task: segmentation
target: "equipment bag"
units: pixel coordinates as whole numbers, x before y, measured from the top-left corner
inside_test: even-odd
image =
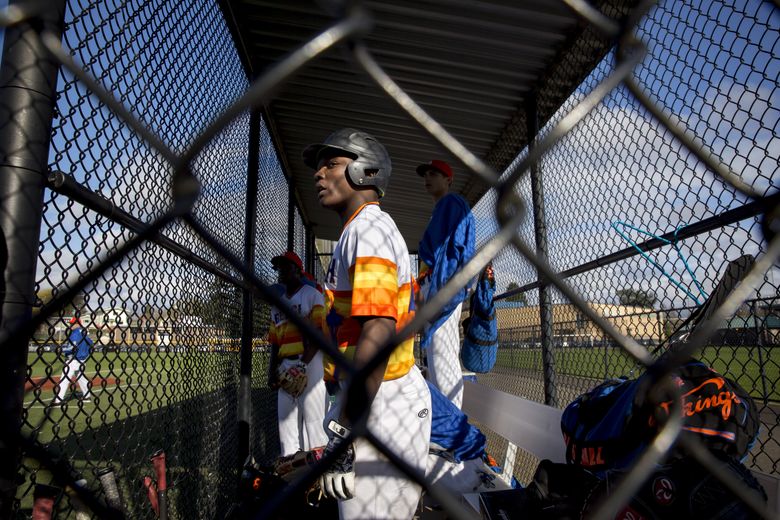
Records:
[[[567,448],[566,455],[567,462],[583,466],[594,472],[628,467],[654,436],[658,427],[655,416],[663,417],[672,410],[672,401],[656,400],[646,394],[650,381],[648,374],[632,380],[620,379],[608,381],[575,399],[565,410],[562,416],[561,425]],[[742,461],[758,435],[759,421],[757,408],[751,397],[737,384],[699,361],[691,359],[676,370],[673,377],[681,393],[684,418],[683,435],[695,435],[710,449]]]
[[[494,280],[483,274],[477,283],[476,288],[470,299],[470,317],[464,321],[464,340],[461,352],[461,361],[467,370],[479,373],[489,372],[495,364],[498,346],[497,322],[493,299],[495,284]]]

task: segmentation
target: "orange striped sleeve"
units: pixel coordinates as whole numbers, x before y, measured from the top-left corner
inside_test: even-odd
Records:
[[[351,316],[369,316],[388,317],[397,320],[398,288],[397,267],[395,263],[385,258],[368,256],[369,257],[358,257],[350,270],[352,289]]]

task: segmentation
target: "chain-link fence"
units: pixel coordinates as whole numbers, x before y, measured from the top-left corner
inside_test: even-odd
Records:
[[[259,111],[274,87],[309,60],[363,30],[364,12],[351,12],[317,40],[322,44],[295,53],[250,85],[218,4],[212,1],[73,2],[18,2],[1,12],[5,32],[0,129],[5,264],[2,344],[8,360],[3,413],[2,488],[15,490],[15,500],[3,501],[4,513],[28,516],[36,488],[45,483],[63,488],[81,475],[88,482],[81,497],[97,515],[109,515],[96,472],[112,467],[129,517],[151,517],[142,478],[154,473],[148,456],[163,448],[170,482],[167,504],[172,517],[223,517],[235,500],[239,468],[249,451],[266,464],[278,454],[275,393],[266,385],[268,310],[273,303],[290,312],[267,285],[274,280],[269,258],[287,249],[297,250],[318,280],[325,274]],[[740,383],[759,404],[762,430],[747,466],[776,475],[780,449],[777,439],[780,317],[777,280],[778,96],[780,14],[770,2],[753,2],[740,8],[715,3],[638,5],[624,26],[581,3],[569,2],[590,30],[618,44],[561,107],[543,90],[536,95],[538,108],[558,111],[542,129],[522,127],[483,163],[408,99],[358,42],[350,48],[358,67],[444,146],[473,170],[474,178],[494,186],[475,207],[480,252],[445,290],[461,287],[493,259],[497,278],[500,345],[496,369],[478,380],[519,396],[561,406],[607,377],[640,373],[655,362],[652,352],[714,289],[728,260],[748,252],[758,259],[741,288],[695,333],[701,358]],[[78,321],[95,343],[72,390],[60,382],[72,372],[65,350]],[[501,176],[491,168],[517,153],[517,144],[536,132],[537,138]],[[416,333],[438,310],[427,305],[404,330]],[[454,518],[466,515],[452,498],[431,488]],[[315,478],[312,473],[276,497],[286,501]],[[637,482],[630,480],[618,487],[612,507],[632,494]],[[525,481],[536,461],[521,459],[514,470]],[[64,516],[78,503],[66,494],[56,505]],[[637,463],[633,474],[641,481],[651,466]],[[663,433],[676,436],[680,426],[671,421]],[[489,451],[503,449],[492,434]],[[344,364],[357,382],[362,374]],[[334,347],[311,338],[329,353]],[[647,459],[655,463],[666,449]]]

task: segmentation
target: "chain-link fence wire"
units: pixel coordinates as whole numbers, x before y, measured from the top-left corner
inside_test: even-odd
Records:
[[[156,250],[160,246],[146,244],[144,241],[156,236],[156,233],[163,230],[206,258],[201,263],[193,262],[196,266],[211,265],[207,271],[215,275],[213,285],[208,283],[209,276],[195,270],[187,285],[162,281],[149,289],[160,295],[155,302],[158,309],[168,304],[167,298],[179,296],[178,291],[172,296],[159,289],[175,287],[178,290],[199,295],[200,311],[193,315],[171,306],[169,315],[161,318],[169,324],[169,338],[156,340],[155,357],[146,352],[140,354],[140,360],[154,365],[149,367],[138,362],[127,362],[121,355],[125,352],[107,353],[114,354],[113,366],[108,373],[119,373],[114,367],[120,366],[122,374],[131,368],[141,374],[139,387],[132,399],[140,399],[140,407],[147,415],[157,409],[152,405],[156,400],[168,399],[163,414],[176,414],[177,407],[169,403],[176,400],[172,393],[173,387],[167,379],[172,372],[180,372],[174,365],[183,364],[188,357],[172,358],[180,342],[190,352],[202,346],[202,330],[209,330],[216,339],[214,349],[218,356],[197,358],[190,366],[193,367],[191,374],[184,367],[186,376],[181,378],[181,384],[190,394],[201,392],[210,403],[199,402],[197,406],[181,410],[180,414],[186,425],[194,421],[200,410],[212,408],[220,412],[215,416],[226,419],[225,428],[215,427],[213,420],[208,425],[209,433],[204,433],[197,426],[190,429],[197,432],[192,436],[196,446],[210,438],[216,439],[216,445],[205,446],[201,453],[206,457],[224,457],[229,463],[223,466],[217,463],[214,467],[235,466],[236,461],[230,459],[236,455],[234,430],[226,425],[237,422],[234,416],[237,380],[237,357],[233,353],[237,330],[237,315],[240,316],[240,296],[236,293],[237,276],[242,276],[268,301],[279,305],[295,321],[295,315],[275,298],[265,285],[266,280],[254,269],[247,268],[237,256],[243,248],[240,228],[234,224],[243,220],[242,173],[246,169],[245,147],[238,147],[239,160],[237,161],[236,173],[227,177],[227,181],[216,173],[221,169],[213,167],[209,160],[221,160],[224,156],[216,152],[218,142],[227,148],[239,142],[229,138],[231,133],[241,126],[241,114],[245,114],[248,107],[263,101],[271,87],[281,82],[295,69],[336,44],[364,29],[366,20],[363,15],[353,13],[333,26],[318,38],[318,44],[302,48],[269,72],[249,90],[249,94],[230,105],[238,95],[221,100],[222,102],[210,106],[213,96],[205,96],[205,105],[213,107],[207,121],[177,121],[170,129],[165,122],[156,123],[154,118],[145,119],[142,112],[128,113],[124,106],[137,111],[139,106],[133,99],[127,99],[121,89],[112,96],[116,87],[111,83],[110,74],[101,75],[89,66],[101,63],[99,59],[93,59],[93,54],[100,55],[97,47],[84,54],[90,58],[77,60],[80,63],[86,64],[87,73],[72,64],[66,53],[62,53],[57,42],[46,33],[42,33],[41,41],[73,73],[79,76],[79,84],[84,83],[92,90],[90,97],[76,96],[80,108],[93,107],[92,110],[96,114],[110,111],[120,116],[116,124],[129,134],[128,140],[139,138],[152,145],[150,152],[146,146],[140,147],[150,155],[158,155],[166,161],[161,164],[159,178],[174,179],[171,185],[166,182],[149,194],[140,192],[138,187],[127,188],[136,205],[125,209],[131,214],[146,215],[146,218],[139,218],[143,223],[155,218],[146,228],[135,230],[135,236],[122,235],[128,232],[110,229],[111,225],[105,224],[115,236],[113,245],[102,255],[88,249],[94,235],[83,230],[83,226],[98,230],[102,224],[82,216],[81,243],[73,244],[69,240],[69,247],[62,249],[72,255],[81,252],[87,259],[60,261],[62,254],[55,253],[55,261],[48,264],[49,271],[38,279],[63,279],[60,273],[53,274],[52,266],[75,266],[82,278],[71,285],[70,289],[55,297],[51,305],[43,308],[28,326],[19,328],[20,332],[31,333],[31,328],[56,314],[59,319],[67,318],[66,304],[87,311],[80,314],[96,313],[105,309],[103,302],[119,305],[133,301],[131,308],[140,306],[130,297],[142,293],[137,289],[131,293],[129,286],[135,286],[139,276],[128,266],[144,264],[141,274],[165,274],[178,277],[181,270],[196,269],[194,266],[172,260],[163,267],[154,261],[153,253],[162,256],[166,254]],[[581,258],[601,256],[598,251],[595,254],[590,246],[597,245],[607,250],[620,242],[616,238],[578,239],[571,226],[587,232],[588,224],[576,220],[558,220],[571,214],[571,206],[579,204],[587,205],[606,191],[596,190],[599,196],[583,200],[582,196],[566,200],[565,191],[554,193],[548,188],[545,199],[548,227],[560,226],[556,233],[550,232],[548,250],[552,268],[550,268],[544,258],[538,258],[528,244],[530,241],[527,232],[516,234],[515,227],[527,221],[521,210],[516,191],[521,191],[530,164],[540,161],[541,178],[543,182],[548,175],[548,162],[553,164],[566,146],[572,146],[572,134],[565,138],[566,133],[576,123],[585,116],[584,126],[592,122],[603,108],[613,107],[619,114],[623,108],[616,101],[614,106],[610,105],[613,97],[624,91],[618,86],[621,82],[631,91],[633,97],[641,100],[643,108],[636,106],[632,118],[639,118],[645,109],[657,112],[659,108],[666,111],[660,114],[660,120],[666,129],[659,132],[666,138],[676,143],[665,134],[675,133],[676,138],[686,142],[689,134],[679,132],[686,129],[710,146],[718,160],[702,151],[698,142],[688,142],[687,149],[677,144],[670,145],[671,152],[686,160],[674,165],[677,169],[682,167],[683,162],[696,161],[696,156],[702,164],[694,163],[685,170],[701,177],[715,173],[713,183],[724,181],[736,189],[730,191],[728,187],[713,190],[713,196],[726,208],[757,197],[756,195],[771,192],[776,187],[771,183],[776,176],[776,164],[771,161],[772,154],[765,151],[763,155],[759,152],[756,160],[753,151],[765,143],[751,136],[747,141],[741,141],[741,146],[746,146],[748,151],[732,154],[725,144],[719,144],[721,141],[728,141],[731,147],[732,141],[723,139],[723,129],[717,122],[709,134],[698,120],[692,123],[681,116],[679,108],[688,102],[688,96],[679,102],[670,102],[658,94],[664,89],[653,89],[645,75],[652,67],[644,68],[647,62],[641,62],[641,48],[644,47],[631,38],[631,32],[636,31],[636,35],[651,39],[652,31],[645,33],[641,26],[637,29],[630,23],[624,31],[610,19],[582,4],[571,4],[595,30],[621,43],[618,49],[618,63],[609,69],[609,75],[591,89],[586,87],[583,91],[588,96],[574,96],[571,104],[562,108],[560,119],[557,118],[541,134],[536,148],[502,179],[485,164],[472,155],[433,120],[431,119],[387,77],[365,48],[358,43],[352,48],[357,63],[386,94],[398,101],[416,121],[473,170],[478,179],[499,185],[498,193],[501,194],[494,204],[500,225],[486,242],[476,257],[430,302],[401,333],[416,331],[435,314],[453,292],[475,276],[488,261],[499,254],[510,255],[519,253],[533,272],[536,271],[555,289],[552,294],[552,322],[556,322],[555,310],[559,310],[557,322],[561,326],[573,322],[576,324],[594,322],[601,339],[613,342],[642,366],[653,362],[650,353],[636,339],[644,340],[646,335],[653,339],[655,323],[648,324],[645,319],[628,319],[629,325],[633,325],[634,329],[625,327],[625,320],[613,320],[616,316],[609,310],[617,306],[631,307],[631,311],[622,314],[641,315],[644,306],[635,302],[611,302],[606,299],[613,297],[604,293],[604,287],[610,288],[608,282],[612,279],[612,290],[634,289],[633,287],[624,287],[628,273],[634,276],[642,275],[645,285],[637,284],[644,290],[660,285],[654,276],[655,271],[646,266],[645,260],[635,256],[625,259],[625,267],[618,274],[604,276],[605,282],[601,282],[601,272],[597,269],[569,277],[568,284],[555,272],[582,261]],[[719,328],[717,320],[727,319],[745,301],[752,298],[754,291],[762,297],[760,301],[770,301],[768,309],[774,312],[777,286],[774,283],[773,273],[770,270],[778,255],[778,241],[771,234],[774,223],[770,220],[757,220],[764,224],[767,232],[764,238],[755,232],[755,226],[749,226],[743,233],[754,233],[747,241],[735,233],[724,239],[741,251],[749,248],[760,258],[743,285],[744,289],[726,300],[719,313],[701,328],[692,339],[699,340]],[[197,457],[198,450],[171,448],[172,473],[188,476],[181,479],[192,478],[200,483],[198,490],[188,497],[184,497],[186,491],[194,489],[183,484],[171,494],[180,493],[180,497],[172,496],[172,503],[178,502],[182,508],[198,507],[216,514],[222,511],[222,504],[231,494],[222,491],[231,475],[230,472],[217,470],[211,473],[206,469],[213,460],[199,459],[191,468],[185,465],[179,468],[176,458]],[[659,213],[648,211],[630,212],[641,207],[658,183],[657,179],[644,186],[646,193],[643,191],[631,198],[624,195],[632,191],[628,186],[638,189],[635,179],[623,189],[611,194],[615,201],[609,199],[608,206],[620,208],[626,215],[602,214],[595,208],[582,216],[591,218],[598,214],[603,226],[605,220],[611,225],[614,216],[620,219],[615,226],[631,230],[638,226],[646,227],[648,222],[630,222],[629,219],[648,218]],[[92,36],[110,34],[107,28],[128,27],[129,40],[116,39],[121,56],[132,56],[133,42],[136,42],[139,34],[146,34],[156,45],[172,44],[191,45],[192,39],[167,39],[167,30],[146,33],[147,25],[143,29],[111,12],[104,13],[102,7],[91,6],[85,9],[94,9],[94,19],[111,18],[97,25],[101,29],[86,33]],[[661,445],[661,436],[654,442],[658,452],[649,452],[635,465],[630,478],[618,488],[614,498],[607,502],[605,508],[614,507],[617,503],[624,502],[660,456],[669,448]],[[99,405],[95,391],[95,404],[82,401],[74,407],[74,413],[68,415],[69,405],[60,408],[62,414],[69,418],[51,421],[51,407],[45,408],[44,422],[51,422],[50,430],[53,438],[60,438],[64,423],[70,429],[79,428],[72,423],[85,416],[85,423],[90,427],[89,407]],[[703,242],[704,237],[699,238],[700,248],[690,255],[697,260],[691,270],[705,292],[710,289],[717,277],[718,265],[702,265],[708,257],[705,251],[712,252],[711,243]],[[744,63],[737,58],[738,66],[750,64],[764,72],[764,81],[759,82],[762,88],[768,88],[771,95],[776,95],[777,78],[770,75],[777,68],[772,65],[773,52],[764,52],[761,58],[746,59]],[[690,186],[690,195],[677,199],[677,204],[692,208],[690,217],[684,211],[679,218],[697,218],[703,208],[709,208],[713,200],[697,201],[698,188],[702,183],[692,183],[689,176],[683,176],[682,184]],[[776,133],[774,129],[777,120],[771,107],[761,111],[759,100],[751,101],[749,107],[759,106],[759,117],[750,117],[750,126],[765,130],[770,140]],[[79,150],[75,156],[80,162],[93,160],[95,146],[85,146],[78,138],[88,139],[90,134],[75,131],[71,139],[65,141],[71,143],[70,149]],[[171,103],[170,91],[161,92],[155,88],[140,89],[150,95],[162,95],[162,99],[151,102],[155,114],[167,115],[176,110],[166,110]],[[601,162],[624,156],[629,151],[642,149],[634,144],[648,134],[643,127],[611,157],[600,157],[597,162],[600,170]],[[620,168],[630,166],[645,170],[662,158],[669,158],[669,154],[646,152],[646,160],[639,162],[616,163]],[[198,15],[192,21],[192,27],[210,12],[212,25],[224,26],[215,6],[205,4],[202,9],[190,9]],[[115,338],[117,327],[110,323],[125,322],[125,316],[117,311],[107,317],[103,314],[103,326],[100,333],[101,340],[104,332],[110,332]],[[773,33],[773,17],[767,16],[756,18],[753,25],[762,25],[764,30],[758,32],[759,46],[768,44],[762,35]],[[178,111],[178,115],[186,117],[202,115],[199,103],[204,97],[189,100],[182,105],[188,109]],[[82,447],[82,440],[93,434],[76,434],[72,445],[65,445],[63,451],[70,461],[77,460],[73,453]],[[353,385],[360,383],[371,366],[360,371],[336,357],[345,372],[353,376]],[[386,450],[380,442],[376,447],[384,451],[399,468],[424,484],[420,474],[410,472],[409,466]],[[464,514],[452,506],[454,504],[452,497],[440,494],[440,490],[430,488],[429,491],[441,499],[452,515],[458,517]],[[677,20],[685,21],[694,27],[699,27],[696,22],[709,13],[675,14],[682,11],[672,11]],[[290,498],[315,475],[310,476],[292,485],[277,498],[279,502]],[[164,12],[145,4],[137,10],[145,15],[163,13],[159,27],[169,28],[167,24],[173,18],[164,16]],[[317,338],[312,329],[300,320],[300,325],[322,349],[335,354],[331,345]],[[664,4],[660,9],[651,10],[650,17],[640,19],[641,9],[636,10],[636,20],[654,20],[654,16],[660,16],[661,20],[671,15],[661,10],[669,7]],[[127,449],[139,458],[145,458],[148,451],[159,446],[140,445]],[[659,303],[664,303],[669,310],[680,305],[672,306],[673,292],[660,292]],[[679,435],[679,421],[672,420],[664,428],[664,435]],[[550,363],[547,357],[543,371],[545,381],[554,371],[558,363]],[[218,63],[223,67],[226,62],[238,67],[234,53],[227,53]],[[729,28],[728,35],[735,29],[723,22],[723,14],[710,15],[714,23]],[[28,428],[32,425],[37,436],[42,430],[40,425],[31,421],[29,411],[26,410],[25,421]],[[576,142],[570,153],[580,158],[589,157],[589,151],[576,148]],[[100,186],[91,186],[86,174],[78,180],[93,191],[101,190]],[[55,376],[51,361],[44,370],[47,380],[53,380]],[[527,294],[527,305],[533,306],[535,300],[534,288],[524,291]],[[159,421],[144,422],[140,428],[156,431]],[[67,209],[60,209],[58,215],[63,215],[63,220],[72,212],[71,207],[78,206],[71,202]],[[44,474],[35,467],[36,461],[27,461],[28,470],[35,474]],[[392,352],[395,342],[387,343],[381,354],[386,357]],[[224,47],[230,46],[226,30],[221,38],[215,38]],[[643,99],[642,87],[655,93],[651,101]],[[222,197],[222,204],[209,204],[208,195]],[[744,83],[747,75],[732,73],[732,76],[738,83]],[[156,196],[173,187],[173,199]],[[695,446],[687,446],[694,451],[697,458],[707,463],[706,455],[695,451]],[[649,230],[653,234],[670,231],[658,225]],[[218,316],[220,318],[216,324],[208,324],[203,317]],[[590,143],[597,140],[603,130],[595,130],[588,141]],[[77,292],[86,289],[83,303],[74,299]],[[81,109],[69,113],[69,117],[77,119],[83,117]],[[212,179],[207,176],[210,171],[219,179],[213,183],[213,191],[208,191]],[[203,187],[199,197],[193,190],[198,179]],[[331,460],[324,460],[313,472],[321,472]],[[151,128],[150,133],[144,125],[135,123],[133,113]],[[714,60],[712,67],[728,70],[728,66]],[[722,252],[722,261],[729,249],[720,245],[713,246]],[[86,444],[108,445],[117,442],[110,437],[101,444],[100,442]],[[57,161],[52,161],[51,170],[64,171]],[[741,163],[759,161],[752,171]],[[695,285],[683,275],[682,286],[693,287]],[[90,79],[96,76],[106,88],[101,89]],[[684,76],[684,71],[673,67],[673,76]],[[138,489],[129,491],[131,496],[140,502]],[[576,177],[568,175],[561,180],[562,186]],[[37,403],[42,400],[40,388],[34,391]],[[122,408],[113,410],[114,419],[122,416]],[[50,324],[50,336],[53,338],[57,320]],[[553,323],[553,337],[563,341],[564,332],[556,335]],[[109,414],[101,411],[101,424],[108,420]],[[677,218],[670,218],[669,226],[678,227]],[[717,475],[727,483],[735,484],[726,475]],[[665,73],[659,76],[665,85],[670,85]],[[775,123],[766,123],[761,117],[774,117]],[[509,321],[512,327],[533,325]],[[36,347],[35,358],[40,359],[42,346]],[[207,302],[216,302],[213,313],[209,311]],[[91,104],[93,94],[101,99],[95,106]],[[654,42],[651,51],[668,42]],[[217,113],[229,106],[214,122],[211,118]],[[57,150],[56,130],[51,149]],[[71,167],[71,177],[77,175],[78,167]],[[65,49],[72,49],[72,44],[65,38]],[[121,131],[113,138],[121,141],[124,135]],[[184,226],[176,218],[181,215],[188,226]],[[724,118],[727,123],[734,123],[734,116]],[[672,272],[680,277],[683,272],[679,268]],[[741,179],[727,168],[741,172]],[[120,337],[127,338],[129,331],[120,332]],[[167,436],[176,436],[170,429],[164,432]],[[660,316],[660,313],[645,312],[644,315]],[[107,399],[110,409],[116,399]],[[173,53],[155,53],[154,56],[172,55]],[[154,187],[154,180],[146,180],[146,184]],[[133,467],[140,474],[143,470],[139,465]],[[554,352],[567,348],[562,343]],[[140,65],[145,62],[139,58],[133,62]],[[371,437],[370,431],[356,431]],[[296,245],[302,246],[302,240],[295,238]],[[166,130],[174,132],[169,141]],[[89,41],[80,47],[89,50]],[[564,160],[560,168],[570,168]],[[661,372],[667,372],[671,367],[661,367]],[[185,13],[178,13],[182,20],[187,18]],[[613,186],[619,186],[620,182],[610,180]],[[712,59],[705,53],[705,64]],[[716,203],[711,214],[718,214]],[[767,295],[765,291],[773,288],[775,292]],[[240,73],[228,77],[235,78],[243,77]],[[559,393],[559,402],[564,399],[564,393]],[[761,9],[771,9],[765,4],[759,6]],[[579,254],[573,256],[569,251],[576,250]],[[201,61],[194,62],[193,66],[201,66]],[[188,432],[187,425],[178,429]],[[588,162],[577,161],[577,167]],[[539,99],[539,105],[544,106],[544,99]],[[652,171],[644,177],[652,179]],[[173,339],[177,331],[181,339]],[[769,356],[771,348],[763,348]],[[721,244],[717,235],[714,244]],[[177,9],[166,4],[163,8]],[[751,130],[749,136],[759,135]],[[175,131],[184,129],[181,136]],[[191,55],[183,48],[183,55]],[[97,128],[89,125],[89,132]],[[656,224],[664,222],[656,217]],[[588,303],[602,303],[602,307]],[[121,381],[113,383],[121,388]],[[235,86],[238,94],[242,87]],[[766,213],[766,208],[756,214]],[[707,234],[712,234],[712,229],[706,230]],[[216,40],[209,37],[209,44]],[[101,153],[100,160],[107,160]],[[584,189],[581,182],[577,189]],[[206,482],[213,478],[213,485]],[[566,110],[569,106],[578,110]],[[672,118],[663,114],[675,114]],[[667,211],[667,217],[675,213]],[[705,70],[697,65],[696,70]],[[659,212],[662,211],[663,205],[659,205]],[[719,162],[724,160],[726,168]],[[110,163],[113,170],[117,165]],[[228,203],[236,206],[227,208]],[[542,209],[539,204],[534,210]],[[776,44],[769,42],[769,48]],[[217,91],[224,92],[224,86]],[[716,356],[723,356],[716,350]],[[131,469],[124,469],[129,475]],[[616,269],[614,266],[603,270]],[[43,240],[53,240],[47,236]],[[121,288],[128,287],[126,293]],[[583,389],[590,385],[582,384]],[[557,208],[555,198],[559,199]],[[10,14],[5,21],[11,20]],[[628,122],[620,119],[621,124]],[[107,63],[113,63],[109,57]],[[720,103],[714,105],[720,109]],[[696,113],[702,115],[702,109]],[[611,134],[605,136],[608,141]],[[122,165],[124,171],[128,165]],[[661,283],[668,283],[662,278]],[[758,305],[751,305],[756,310]],[[234,200],[231,196],[238,194]]]
[[[235,283],[235,272],[184,225],[174,222],[163,234],[178,249],[174,252],[148,241],[128,253],[75,298],[63,303],[35,332],[30,341],[24,403],[23,430],[45,446],[67,455],[75,470],[87,478],[91,490],[97,491],[93,470],[112,465],[130,518],[152,516],[141,478],[153,472],[148,457],[156,448],[166,450],[171,510],[177,517],[223,516],[234,497],[237,468],[236,408],[241,330],[241,290]],[[91,2],[68,3],[62,44],[87,72],[173,150],[182,153],[205,127],[247,90],[248,83],[220,10],[215,3],[129,2],[117,6]],[[49,171],[60,172],[112,207],[108,215],[55,190],[45,191],[36,282],[37,305],[45,305],[139,230],[112,219],[118,211],[137,223],[147,223],[170,209],[172,165],[64,67],[57,80],[57,99],[49,158]],[[246,111],[210,139],[189,164],[203,191],[191,211],[235,254],[243,252],[249,117]],[[277,196],[287,185],[264,125],[259,148],[260,176],[257,271],[264,280],[274,281],[269,258],[287,248],[287,201]],[[61,385],[72,316],[79,316],[95,346],[83,368],[88,390],[62,388],[62,404],[53,402]],[[15,508],[19,516],[29,514],[36,484],[61,485],[38,460],[23,458]],[[255,412],[256,433],[274,432],[273,402],[260,391]],[[267,330],[267,305],[256,304],[257,338]],[[255,374],[266,372],[267,354],[258,343]],[[59,513],[65,515],[72,508],[67,496],[59,503]]]
[[[556,187],[544,196],[550,264],[559,272],[587,265],[587,270],[566,280],[584,299],[627,335],[648,346],[659,345],[716,285],[727,262],[745,253],[761,256],[766,249],[761,229],[761,212],[705,229],[642,255],[637,249],[628,258],[600,267],[610,254],[687,226],[692,227],[746,205],[747,199],[713,175],[622,86],[615,89],[539,162],[543,185]],[[778,99],[777,13],[770,4],[699,6],[666,2],[658,4],[637,27],[637,35],[647,42],[650,52],[635,72],[636,78],[666,113],[673,114],[675,122],[695,134],[722,161],[763,196],[778,192],[778,163],[772,148],[777,147]],[[776,390],[780,377],[778,350],[778,271],[774,267],[733,319],[723,320],[714,337],[699,357],[743,386],[759,404],[762,426],[760,437],[749,458],[748,467],[776,474],[780,455],[777,427],[779,410]],[[501,349],[497,369],[479,380],[508,392],[544,402],[538,289],[517,290],[537,281],[535,269],[514,251],[504,251],[495,262],[499,286],[498,309]],[[558,403],[561,407],[606,378],[638,375],[641,369],[574,306],[558,293],[553,299],[553,340]],[[614,53],[603,60],[541,132],[548,132],[614,69]],[[497,195],[492,191],[473,209],[477,215],[490,211]],[[524,222],[518,233],[529,243],[534,239],[533,222]],[[530,178],[517,184],[517,190],[526,201],[531,195]],[[531,477],[526,459],[517,465],[525,480]],[[488,224],[477,232],[483,241],[495,231]]]

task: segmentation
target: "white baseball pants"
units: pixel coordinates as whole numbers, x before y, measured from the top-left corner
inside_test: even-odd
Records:
[[[58,383],[57,395],[55,401],[63,401],[72,382],[77,382],[84,398],[89,398],[88,380],[84,373],[84,364],[74,357],[69,360],[63,368],[62,374]]]
[[[461,344],[459,327],[462,307],[462,302],[453,311],[449,317],[439,328],[434,331],[431,343],[426,350],[426,354],[428,374],[428,379],[459,409],[461,408],[464,388],[462,371],[459,357]]]
[[[423,475],[426,469],[432,417],[430,392],[418,368],[414,366],[407,375],[395,380],[383,382],[372,404],[368,420],[368,428],[387,447]],[[362,519],[412,519],[416,512],[422,489],[416,482],[410,480],[370,443],[363,437],[355,442],[356,459],[355,466],[355,496],[351,499],[338,502],[341,520]],[[339,406],[334,406],[329,414],[337,419]]]
[[[324,374],[322,359],[322,353],[318,352],[307,366],[307,386],[303,393],[296,399],[282,389],[278,390],[278,401],[279,436],[282,456],[291,455],[300,450],[306,450],[327,445],[328,438],[323,427],[323,421],[326,410],[327,397],[325,385],[323,378]],[[292,359],[283,359],[280,364],[281,368],[285,370],[299,362]]]

